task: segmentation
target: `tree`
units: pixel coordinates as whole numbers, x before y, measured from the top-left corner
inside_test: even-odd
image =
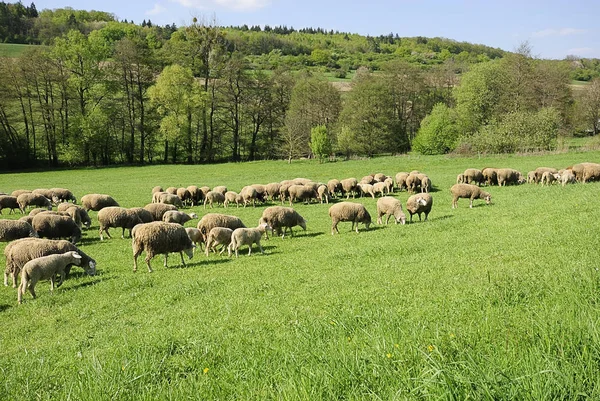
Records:
[[[455,148],[459,139],[459,133],[455,111],[440,103],[435,106],[429,115],[424,118],[418,133],[413,142],[413,149],[420,153],[430,155],[447,153]]]
[[[594,136],[600,133],[600,78],[594,78],[591,82],[585,89],[585,91],[578,102],[578,108],[588,130],[592,128]]]
[[[311,149],[314,156],[319,158],[319,162],[323,164],[323,160],[331,154],[332,148],[331,140],[325,125],[319,125],[312,128],[311,131]]]

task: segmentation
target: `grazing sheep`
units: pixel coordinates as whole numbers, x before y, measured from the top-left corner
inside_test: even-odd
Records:
[[[52,194],[52,198],[49,198],[56,204],[65,202],[69,202],[76,203],[76,198],[73,193],[69,190],[64,188],[51,188],[50,190]]]
[[[221,193],[223,196],[227,191],[228,190],[226,186],[217,186],[213,188],[212,191],[215,192]]]
[[[28,215],[19,218],[19,221],[24,221],[31,225],[34,216],[28,216]]]
[[[330,194],[332,197],[337,198],[337,193],[341,194],[342,192],[342,186],[340,181],[336,179],[332,179],[327,182],[327,186]]]
[[[73,219],[77,222],[80,221],[79,227],[82,223],[88,230],[91,225],[91,219],[88,213],[84,208],[80,206],[67,203],[62,203],[58,205],[57,210],[59,213],[64,211],[68,213],[73,216],[76,212],[79,216],[79,220],[76,218]]]
[[[505,186],[508,184],[512,184],[516,185],[524,183],[525,181],[522,175],[519,171],[513,169],[507,168],[502,168],[497,170],[497,180],[499,186]]]
[[[452,204],[453,209],[457,207],[457,203],[459,198],[466,198],[470,199],[470,208],[472,208],[474,198],[475,199],[481,199],[486,201],[486,205],[491,203],[491,196],[488,192],[484,191],[478,186],[470,184],[456,184],[451,187],[451,192],[453,197]]]
[[[536,183],[535,172],[536,171],[529,171],[527,174],[527,183]]]
[[[222,246],[221,250],[219,254],[221,255],[227,248],[231,241],[233,230],[229,228],[221,227],[215,227],[210,230],[207,236],[206,243],[206,249],[205,252],[208,257],[211,250],[216,253],[216,248],[219,244]]]
[[[342,186],[342,197],[345,193],[346,195],[346,199],[349,199],[350,194],[352,191],[352,195],[354,199],[359,190],[358,185],[358,181],[354,178],[348,178],[346,179],[340,181],[340,182]]]
[[[152,272],[150,261],[155,255],[164,254],[165,258],[164,266],[167,267],[167,261],[168,253],[180,253],[182,263],[185,267],[185,262],[183,256],[183,251],[191,259],[193,256],[194,245],[190,239],[185,229],[181,225],[174,223],[168,223],[160,221],[137,225],[133,233],[132,247],[133,251],[134,266],[133,271],[137,272],[137,259],[142,252],[146,251],[146,256],[145,260],[147,264],[149,272]]]
[[[476,183],[481,186],[485,181],[485,179],[482,171],[478,169],[470,168],[463,171],[464,179],[463,183],[469,184],[473,184]]]
[[[53,208],[49,199],[42,195],[30,193],[23,193],[17,197],[17,202],[22,213],[25,213],[26,207],[31,206],[44,207],[50,210]]]
[[[375,181],[373,176],[372,175],[368,175],[361,178],[362,179],[358,182],[361,184],[368,184],[373,185]]]
[[[187,187],[188,192],[189,191],[191,199],[191,206],[194,206],[200,204],[204,199],[204,194],[200,189],[200,188],[194,185],[192,185]]]
[[[375,193],[373,187],[373,185],[369,184],[358,183],[357,185],[359,189],[361,197],[368,195],[370,195],[374,200],[375,196]]]
[[[329,203],[330,195],[327,185],[323,184],[317,188],[318,199],[319,198],[321,205],[325,199],[326,204],[328,204]]]
[[[482,171],[483,176],[485,181],[489,186],[498,184],[497,174],[498,170],[497,168],[484,168]]]
[[[581,183],[585,183],[589,181],[595,181],[600,180],[600,164],[594,163],[584,163],[583,162],[584,166]]]
[[[385,174],[381,173],[376,173],[373,177],[375,182],[384,182],[387,177]]]
[[[465,178],[464,173],[461,173],[457,175],[456,182],[458,184],[463,183],[465,182]]]
[[[167,193],[172,195],[176,195],[177,193],[177,187],[169,187],[164,191]]]
[[[196,247],[199,247],[202,249],[202,245],[204,242],[204,237],[199,229],[192,227],[186,227],[185,229],[188,236],[192,242]],[[196,248],[194,248],[194,253],[195,251]]]
[[[386,186],[386,189],[388,194],[393,192],[394,188],[394,180],[390,177],[388,177],[383,181]]]
[[[563,187],[568,183],[572,184],[576,183],[576,179],[575,176],[571,170],[565,170],[560,177],[560,181]]]
[[[4,285],[8,286],[8,275],[12,276],[13,287],[17,288],[17,277],[23,266],[30,260],[43,256],[71,251],[75,251],[82,256],[82,267],[87,274],[91,276],[95,275],[96,269],[96,261],[90,257],[73,244],[65,240],[54,240],[35,238],[23,238],[9,243],[6,247],[4,251],[6,262],[6,267],[4,275]],[[70,266],[67,266],[65,273],[65,279],[69,276]]]
[[[387,190],[387,186],[384,182],[378,181],[380,182],[375,182],[375,184],[373,186],[373,192],[375,195],[379,194],[382,196],[386,195],[388,193]]]
[[[205,197],[208,192],[210,192],[211,188],[207,186],[204,186],[200,187],[200,190],[203,194],[203,198]]]
[[[167,211],[163,216],[163,221],[166,222],[176,223],[183,226],[187,222],[193,219],[197,219],[198,217],[196,213],[190,213],[188,214],[183,212],[177,211]]]
[[[5,195],[1,195],[0,198],[0,214],[2,214],[2,209],[6,208],[10,209],[10,210],[9,214],[13,213],[15,209],[20,209],[17,199],[17,197],[13,196]]]
[[[100,210],[97,216],[99,223],[99,232],[100,240],[103,240],[103,233],[104,231],[109,238],[112,238],[109,232],[109,228],[122,228],[122,234],[121,238],[124,238],[125,229],[128,229],[131,237],[131,229],[138,224],[143,224],[138,214],[132,210],[120,207],[107,207]]]
[[[0,242],[7,242],[22,238],[31,237],[38,237],[37,233],[29,223],[20,220],[16,220],[0,219]]]
[[[133,207],[135,208],[130,208],[129,211],[137,215],[142,223],[148,223],[154,221],[154,217],[151,212],[143,208],[139,207]]]
[[[387,225],[391,216],[394,216],[396,224],[400,223],[405,225],[405,215],[402,209],[401,203],[399,200],[389,196],[381,197],[377,202],[377,224],[382,224],[382,216],[387,216],[386,222],[385,224]]]
[[[279,197],[281,184],[276,182],[274,182],[266,185],[266,190],[268,198],[272,201]]]
[[[152,188],[152,192],[151,193],[153,194],[157,192],[164,192],[163,188],[160,186],[156,186]]]
[[[239,194],[233,191],[227,191],[225,195],[224,206],[225,207],[229,207],[227,206],[231,203],[235,203],[239,208],[240,203],[243,203],[243,200],[241,196],[238,198],[242,201],[239,203],[237,202],[238,196]]]
[[[278,235],[282,235],[282,238],[285,237],[285,233],[289,228],[291,236],[293,236],[293,231],[292,227],[299,226],[306,232],[306,220],[296,211],[292,207],[275,206],[265,208],[259,222],[262,223],[266,223],[271,227],[271,231],[275,230]],[[283,234],[281,229],[281,228],[283,228]]]
[[[33,229],[37,232],[40,238],[58,239],[69,238],[72,243],[75,244],[81,240],[81,230],[73,220],[71,217],[52,214],[50,213],[41,213],[33,217],[32,224]]]
[[[184,205],[191,205],[192,203],[192,196],[190,192],[187,188],[177,188],[177,192],[176,194],[180,200],[181,200]]]
[[[364,205],[358,203],[348,202],[341,202],[334,205],[329,208],[329,215],[332,220],[332,236],[335,232],[339,233],[337,226],[339,222],[352,221],[351,231],[353,229],[356,223],[356,231],[358,234],[358,223],[363,223],[368,230],[371,223],[371,217]]]
[[[404,189],[407,189],[406,181],[407,177],[408,179],[409,173],[405,172],[400,172],[396,174],[395,178],[396,186],[400,192]]]
[[[261,202],[262,204],[267,198],[267,192],[266,185],[258,184],[253,184],[250,186],[257,190],[257,200]]]
[[[244,186],[240,192],[241,197],[243,201],[244,207],[245,207],[251,202],[253,207],[255,207],[255,202],[258,198],[258,192],[254,187],[250,186]]]
[[[260,241],[265,231],[272,228],[266,223],[261,223],[255,228],[238,228],[233,231],[231,235],[231,241],[228,247],[228,255],[231,256],[233,250],[237,259],[238,255],[238,251],[241,246],[246,245],[249,247],[248,256],[251,255],[253,243],[258,246],[261,253],[264,254]]]
[[[26,193],[30,193],[33,191],[29,190],[20,189],[18,190],[14,190],[10,195],[18,198],[19,195]]]
[[[69,217],[74,221],[77,226],[81,229],[82,225],[81,219],[79,214],[77,210],[73,209],[69,209],[65,211],[50,211],[45,209],[37,208],[39,209],[34,209],[28,214],[32,217],[36,217],[35,216],[42,213]]]
[[[423,192],[428,193],[432,186],[432,184],[430,178],[426,175],[422,175],[421,178],[421,192]]]
[[[220,204],[224,204],[225,198],[224,194],[220,192],[216,191],[210,191],[206,194],[204,202],[204,207],[205,209],[208,203],[212,209],[213,207],[213,203]]]
[[[311,180],[306,178],[296,178],[292,180],[294,185],[305,185],[311,182]]]
[[[52,190],[48,189],[34,189],[32,192],[32,194],[39,195],[41,195],[45,197],[50,200],[52,200],[53,196],[53,194]]]
[[[183,204],[182,200],[175,194],[163,193],[158,197],[158,203],[169,204],[173,205],[179,208],[183,208]]]
[[[165,212],[173,210],[179,210],[176,206],[168,204],[158,203],[151,203],[144,206],[144,209],[151,213],[154,221],[162,221],[163,216]]]
[[[289,196],[289,203],[291,207],[294,201],[298,200],[299,201],[303,201],[307,204],[313,199],[317,200],[318,195],[312,186],[300,185],[293,185],[288,188]]]
[[[212,228],[217,227],[224,227],[229,228],[233,230],[237,228],[244,228],[246,227],[243,223],[239,217],[215,213],[208,213],[201,218],[196,227],[202,232],[202,234],[206,237]]]
[[[285,182],[280,185],[280,194],[279,196],[282,203],[283,204],[286,199],[289,199],[289,189],[292,185],[296,185],[296,184]]]
[[[542,175],[540,182],[542,186],[545,185],[550,185],[556,181],[557,181],[559,177],[560,177],[558,173],[552,173],[549,171],[545,171]]]
[[[87,211],[91,210],[94,211],[100,211],[103,207],[119,206],[118,202],[113,198],[109,195],[103,194],[86,194],[81,199],[82,207]]]
[[[539,183],[542,179],[542,177],[545,172],[554,173],[558,173],[558,171],[556,168],[544,167],[539,167],[534,170],[534,181],[535,183]]]
[[[160,202],[160,198],[163,194],[167,194],[167,192],[161,191],[157,191],[152,194],[152,203],[158,203]]]
[[[410,196],[406,202],[406,208],[409,213],[410,217],[410,223],[412,223],[412,218],[414,214],[418,215],[420,222],[421,220],[421,213],[425,213],[425,221],[427,221],[428,217],[432,207],[433,201],[432,196],[428,193],[423,193]],[[457,185],[463,185],[462,183]]]
[[[23,295],[28,289],[34,299],[36,299],[35,286],[39,280],[50,280],[51,285],[50,289],[52,293],[57,275],[61,275],[56,287],[60,287],[64,281],[65,275],[65,270],[68,265],[80,265],[82,261],[82,257],[76,251],[70,251],[62,254],[55,254],[41,257],[31,260],[24,265],[21,272],[21,283],[18,289],[18,303],[21,304]]]
[[[421,178],[423,177],[419,177],[419,173],[415,173],[411,172],[408,176],[405,181],[407,188],[408,192],[418,192],[419,189],[420,191],[421,183]]]

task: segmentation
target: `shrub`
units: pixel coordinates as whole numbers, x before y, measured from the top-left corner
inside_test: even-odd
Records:
[[[449,108],[444,104],[438,102],[434,107],[429,115],[424,118],[418,133],[413,142],[412,146],[414,150],[420,153],[430,155],[447,153],[453,150],[456,146],[458,142],[459,136],[458,126],[456,122],[456,114],[454,110]]]

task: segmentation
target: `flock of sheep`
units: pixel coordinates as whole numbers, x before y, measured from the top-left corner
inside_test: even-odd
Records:
[[[10,242],[4,250],[6,262],[4,285],[8,286],[8,276],[12,277],[13,287],[17,288],[17,276],[22,274],[17,296],[19,304],[27,289],[35,299],[35,286],[38,280],[50,280],[52,291],[55,281],[59,287],[69,273],[71,265],[81,266],[90,276],[95,274],[97,262],[75,245],[81,240],[82,227],[90,228],[92,221],[88,212],[97,211],[100,240],[104,240],[104,233],[110,238],[109,228],[120,228],[123,239],[127,229],[132,240],[134,271],[137,271],[137,259],[145,251],[148,271],[152,272],[150,261],[154,256],[163,254],[166,267],[168,253],[179,253],[184,266],[184,253],[191,259],[195,248],[204,246],[206,255],[219,251],[237,255],[241,246],[248,246],[249,256],[255,244],[263,254],[260,239],[269,233],[284,236],[288,233],[293,236],[293,227],[299,226],[306,231],[306,220],[292,207],[295,202],[313,202],[328,203],[335,198],[340,199],[329,208],[332,235],[338,231],[338,222],[352,222],[351,229],[358,231],[360,222],[368,229],[371,223],[371,216],[364,204],[350,201],[350,197],[377,196],[377,224],[387,224],[392,216],[396,224],[405,224],[406,218],[401,202],[389,194],[395,190],[412,192],[405,205],[411,220],[413,215],[427,219],[433,204],[433,198],[429,192],[432,187],[430,177],[418,171],[396,173],[394,179],[381,173],[365,176],[360,181],[354,178],[318,183],[302,178],[264,185],[258,184],[246,186],[238,194],[223,187],[152,188],[152,202],[143,207],[122,208],[111,195],[87,194],[81,198],[81,206],[70,190],[61,188],[13,191],[10,195],[0,193],[0,213],[8,208],[12,214],[17,209],[24,214],[30,207],[35,207],[18,220],[0,219],[0,241]],[[532,183],[548,185],[558,181],[563,184],[600,180],[600,163],[581,163],[562,170],[542,167],[528,173],[526,179],[518,170],[487,168],[482,170],[468,169],[457,176],[457,183],[451,187],[453,209],[460,198],[470,199],[470,208],[476,198],[491,203],[491,195],[480,186]],[[197,214],[181,212],[180,208],[202,205],[207,208],[264,204],[269,201],[282,203],[264,209],[256,227],[249,228],[236,216],[218,213],[206,213],[194,227],[184,227],[185,223],[198,218]]]

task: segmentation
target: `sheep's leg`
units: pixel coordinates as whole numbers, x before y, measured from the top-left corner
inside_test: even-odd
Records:
[[[167,263],[168,253],[165,253],[164,256],[165,256],[164,261],[164,266],[165,268],[168,267]]]
[[[264,254],[264,251],[260,243],[261,242],[257,243],[258,246],[261,253],[262,254]]]
[[[250,244],[249,247],[248,256],[250,256],[252,251],[252,244]]]
[[[150,273],[153,272],[152,267],[151,269],[150,261],[154,255],[150,254],[147,253],[147,255],[145,259],[146,262],[148,267],[148,270]]]
[[[125,229],[127,228],[123,227],[122,228],[122,235],[121,237],[122,239],[126,238],[124,237]],[[131,231],[130,233],[130,238],[131,236]]]
[[[22,303],[22,299],[25,288],[22,287],[23,283],[27,282],[26,281],[22,281],[22,282],[17,291],[18,291],[18,304],[20,304]]]
[[[4,286],[8,286],[8,274],[5,270],[4,275]]]
[[[50,289],[51,293],[53,293],[55,285],[56,275],[57,274],[55,274],[50,277]]]
[[[12,273],[12,287],[15,288],[17,287],[17,277],[19,273],[19,270],[15,268],[15,269]]]
[[[35,287],[36,282],[32,281],[31,282],[29,285],[29,291],[34,299],[36,298]],[[25,282],[25,287],[22,287],[25,289],[27,285],[28,281],[26,279]],[[23,291],[24,293],[24,290]]]
[[[178,252],[180,253],[181,260],[184,267],[186,266],[185,261],[183,256],[183,252],[182,251]]]

